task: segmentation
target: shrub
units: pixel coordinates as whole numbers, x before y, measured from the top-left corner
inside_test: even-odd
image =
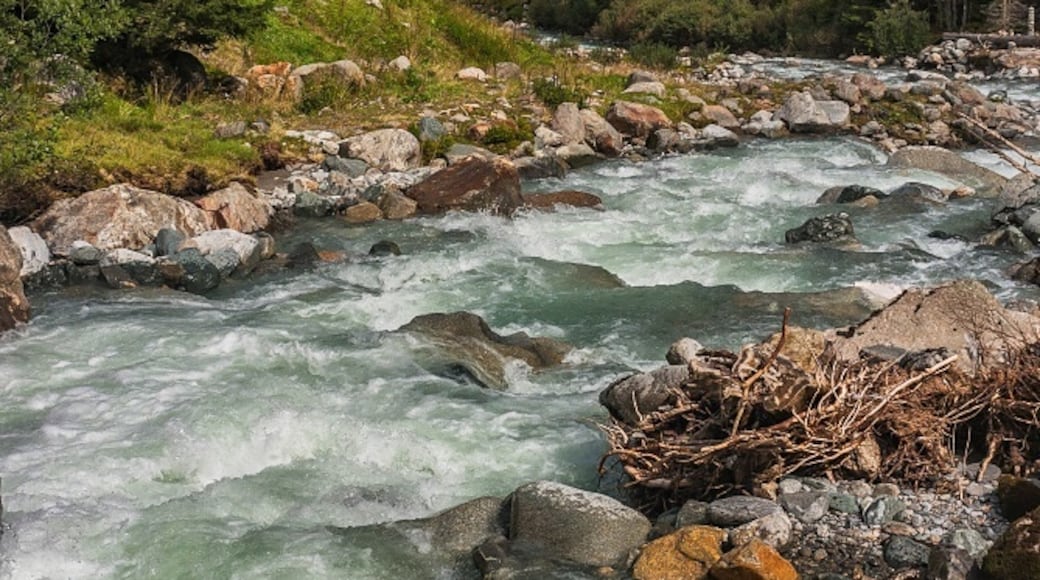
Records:
[[[355,89],[348,81],[335,71],[334,66],[310,74],[305,80],[301,97],[297,106],[300,111],[306,114],[316,113],[327,107],[331,107],[344,102],[354,93]]]
[[[864,39],[865,44],[876,54],[891,56],[917,53],[931,39],[927,12],[914,10],[910,5],[908,0],[892,0],[886,9],[878,11],[873,20],[868,23]]]
[[[629,55],[632,60],[648,67],[663,69],[670,69],[676,66],[677,58],[678,54],[676,48],[657,42],[643,42],[631,46],[629,50]]]
[[[583,91],[568,87],[561,83],[557,77],[536,79],[533,83],[533,93],[546,105],[554,108],[565,102],[571,102],[578,103],[580,107],[585,105],[586,96]]]

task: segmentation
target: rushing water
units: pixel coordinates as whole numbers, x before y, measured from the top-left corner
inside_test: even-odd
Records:
[[[667,158],[641,164],[614,162],[575,172],[563,182],[535,183],[536,189],[578,188],[601,194],[606,209],[523,214],[511,220],[479,215],[452,215],[353,228],[333,219],[301,223],[280,248],[301,240],[359,256],[380,238],[397,240],[405,255],[325,264],[310,272],[290,271],[230,284],[208,298],[157,290],[120,292],[97,289],[35,297],[36,317],[28,327],[0,337],[0,465],[5,503],[2,572],[9,578],[442,578],[416,547],[353,540],[330,533],[326,526],[354,526],[426,515],[481,495],[504,495],[523,482],[546,477],[595,490],[597,462],[605,446],[592,423],[604,418],[596,393],[628,368],[653,368],[673,339],[689,335],[708,345],[732,347],[777,329],[783,306],[794,306],[796,323],[821,326],[851,323],[867,312],[856,286],[887,295],[902,287],[962,277],[986,278],[1003,298],[1037,295],[1007,280],[1003,271],[1016,257],[926,236],[932,229],[972,236],[984,230],[991,203],[976,198],[937,206],[887,206],[851,210],[862,246],[843,250],[785,246],[782,233],[812,216],[835,210],[812,204],[828,186],[858,183],[886,189],[914,179],[947,188],[955,183],[934,174],[885,168],[883,154],[857,139],[753,142],[736,150]],[[459,310],[479,312],[495,329],[553,336],[579,347],[562,369],[536,374],[514,368],[509,392],[494,392],[429,374],[416,360],[410,339],[390,332],[420,313]]]

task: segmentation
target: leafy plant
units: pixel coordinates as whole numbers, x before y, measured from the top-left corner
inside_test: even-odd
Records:
[[[886,8],[877,12],[873,20],[867,24],[867,31],[863,39],[865,43],[875,53],[886,56],[909,54],[915,54],[931,40],[927,12],[912,9],[909,0],[892,0]]]
[[[633,45],[629,50],[629,57],[634,61],[648,67],[662,69],[670,69],[676,66],[678,53],[675,48],[661,43],[653,42],[646,42]]]
[[[565,102],[572,102],[576,103],[580,106],[584,106],[587,95],[581,90],[569,87],[565,85],[556,77],[535,79],[532,88],[535,95],[546,105],[554,108]]]

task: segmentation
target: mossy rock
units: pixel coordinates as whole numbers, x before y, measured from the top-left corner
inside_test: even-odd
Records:
[[[1028,514],[1016,520],[996,542],[984,559],[983,568],[990,580],[1015,580],[1029,578],[1040,578],[1040,507]]]

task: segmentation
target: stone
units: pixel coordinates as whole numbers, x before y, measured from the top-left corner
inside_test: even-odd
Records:
[[[772,513],[746,523],[730,530],[730,542],[735,546],[740,546],[748,544],[753,540],[761,541],[777,549],[787,545],[791,540],[793,524],[790,518],[781,510]]]
[[[418,534],[432,543],[431,549],[461,554],[467,554],[488,539],[507,533],[509,522],[509,503],[501,498],[493,497],[481,497],[443,511],[427,518],[394,522],[391,526],[406,536],[413,537]]]
[[[77,241],[72,244],[71,250],[69,256],[70,261],[75,265],[80,266],[90,266],[99,264],[104,255],[101,250],[88,243],[81,241]]]
[[[879,527],[888,522],[893,520],[897,515],[905,510],[905,504],[895,496],[883,496],[876,499],[867,506],[863,512],[863,520],[869,526]]]
[[[680,387],[690,378],[690,371],[688,366],[673,365],[660,368],[648,373],[640,373],[622,378],[612,383],[599,394],[599,402],[616,418],[630,425],[639,425],[643,416],[656,410],[672,398],[671,391]]]
[[[588,145],[584,143],[572,143],[557,148],[555,152],[556,157],[562,161],[570,168],[577,168],[589,165],[600,161],[601,157]]]
[[[883,549],[883,556],[886,562],[894,568],[915,567],[927,566],[930,555],[930,547],[905,536],[892,536],[885,543]]]
[[[369,250],[368,255],[373,257],[396,256],[401,255],[401,250],[398,244],[392,241],[386,240],[382,240],[375,243]]]
[[[841,243],[855,241],[854,229],[849,215],[844,212],[811,218],[797,228],[785,231],[785,241],[790,244],[806,242],[819,243]]]
[[[1003,475],[998,478],[997,495],[1002,513],[1010,522],[1020,518],[1040,507],[1040,480],[1009,475]]]
[[[350,138],[340,143],[339,156],[344,157],[355,158],[363,161],[370,166],[385,172],[398,171],[406,171],[419,167],[422,161],[421,147],[419,139],[404,129],[381,129]]]
[[[101,273],[110,286],[117,289],[134,287],[140,285],[159,285],[162,281],[153,258],[142,253],[120,248],[108,252],[100,262]]]
[[[709,504],[698,500],[688,500],[682,506],[676,515],[675,524],[676,529],[690,526],[708,524],[708,519],[707,510]]]
[[[536,157],[532,156],[518,158],[513,161],[521,180],[530,180],[550,178],[554,177],[561,179],[567,175],[568,168],[561,160],[554,156],[546,155]]]
[[[947,196],[941,189],[927,184],[916,182],[908,182],[889,192],[889,197],[894,200],[903,200],[913,202],[923,202],[937,204],[945,203],[947,200]]]
[[[1040,518],[1040,507],[1012,522],[1009,528],[999,537],[983,560],[983,569],[989,579],[996,580],[1014,580],[1030,578],[1040,578]]]
[[[723,527],[733,527],[742,525],[777,512],[782,512],[781,507],[774,502],[763,498],[748,496],[732,496],[710,502],[708,510],[708,517],[711,524]]]
[[[560,133],[544,125],[540,125],[535,131],[536,148],[541,149],[563,146],[567,142],[565,137]]]
[[[693,526],[683,528],[669,535],[659,538],[644,546],[633,568],[632,574],[635,580],[686,580],[706,578],[708,571],[722,556],[722,544],[726,537],[726,532],[717,528],[705,526]]]
[[[652,150],[661,153],[676,150],[681,140],[680,136],[677,131],[670,128],[661,128],[653,132],[646,140],[646,146]]]
[[[853,495],[839,492],[831,494],[829,504],[829,509],[837,512],[849,514],[860,514],[860,508],[857,499]]]
[[[852,106],[860,104],[863,98],[860,88],[851,82],[846,80],[841,80],[837,82],[834,90],[834,94],[838,99],[847,103]]]
[[[719,125],[714,124],[710,124],[701,129],[701,136],[707,143],[708,147],[734,147],[738,145],[740,141],[738,136],[734,132]]]
[[[227,139],[240,137],[246,134],[247,129],[247,125],[245,121],[236,121],[232,122],[219,123],[214,130],[214,136],[220,139]]]
[[[1040,319],[1029,314],[1006,309],[980,282],[966,280],[954,282],[930,289],[909,289],[867,320],[840,335],[829,330],[828,335],[832,342],[832,352],[841,360],[858,360],[863,349],[880,345],[916,352],[943,348],[959,357],[954,364],[966,372],[974,373],[982,363],[1001,365],[1009,353],[1040,337]],[[962,313],[971,312],[971,321],[966,321]]]
[[[958,179],[966,179],[980,186],[980,191],[997,191],[1008,181],[1004,177],[990,170],[965,159],[956,153],[940,147],[930,146],[912,146],[902,148],[894,153],[889,157],[888,164],[893,167],[918,169],[932,171]]]
[[[384,193],[378,197],[376,204],[381,211],[384,218],[390,220],[403,220],[414,216],[417,212],[418,205],[415,201],[397,191],[390,190]]]
[[[461,143],[455,143],[445,152],[444,156],[449,166],[453,166],[472,158],[476,158],[488,161],[494,160],[500,156],[484,148],[472,145]]]
[[[900,493],[899,487],[895,484],[889,483],[879,483],[874,486],[873,493],[874,497],[887,496],[897,497]]]
[[[720,105],[706,105],[700,111],[701,115],[715,125],[728,129],[740,128],[740,122],[729,109]]]
[[[627,560],[631,551],[640,546],[649,532],[651,524],[645,516],[609,497],[581,490],[555,482],[541,481],[523,485],[512,493],[510,537],[514,542],[523,542],[539,546],[547,555],[591,566],[612,566]]]
[[[643,94],[652,95],[659,98],[663,98],[668,91],[663,83],[656,81],[649,81],[635,83],[627,87],[623,92],[625,94]]]
[[[225,188],[198,199],[195,203],[210,215],[214,228],[221,229],[231,229],[246,233],[250,233],[266,229],[274,209],[261,197],[249,191],[243,186],[236,182]]]
[[[46,240],[53,253],[62,256],[68,256],[73,242],[83,240],[102,250],[110,250],[119,248],[140,249],[151,243],[160,229],[169,227],[193,236],[213,228],[206,212],[188,201],[124,184],[120,184],[89,192],[78,197],[57,201],[29,226]]]
[[[666,361],[671,365],[689,365],[691,361],[697,359],[699,352],[705,349],[699,342],[691,338],[686,337],[677,341],[670,346],[666,356]]]
[[[814,523],[826,515],[830,502],[829,494],[822,492],[799,492],[781,495],[780,503],[787,513],[804,523]]]
[[[323,161],[322,167],[330,172],[335,172],[343,174],[350,178],[355,178],[363,175],[369,170],[369,165],[360,159],[345,158],[338,155],[327,155]],[[304,191],[309,191],[305,188],[300,188]],[[317,189],[317,183],[314,188]],[[303,193],[298,191],[295,193]]]
[[[41,271],[51,262],[51,256],[46,241],[40,236],[27,227],[23,226],[8,228],[8,234],[13,242],[18,246],[22,256],[22,265],[20,271],[20,276],[25,277]]]
[[[991,546],[991,542],[987,541],[980,533],[973,529],[969,528],[958,528],[948,533],[943,539],[943,544],[966,552],[972,559],[981,561]]]
[[[507,368],[510,361],[523,362],[535,371],[561,365],[565,357],[572,349],[570,345],[548,338],[529,336],[523,332],[502,336],[492,331],[485,321],[475,314],[464,312],[448,313],[438,313],[419,316],[400,328],[398,332],[405,332],[424,338],[432,354],[431,360],[426,361],[432,372],[457,376],[461,374],[483,387],[499,390],[508,389]]]
[[[649,71],[643,70],[635,70],[630,73],[626,79],[626,87],[641,83],[654,82],[658,80],[655,74]]]
[[[182,288],[186,291],[198,294],[204,293],[219,286],[222,277],[219,269],[211,262],[205,258],[197,248],[188,248],[158,262],[158,269],[169,286]]]
[[[522,70],[519,64],[512,62],[497,62],[494,68],[495,78],[502,80],[511,80],[520,79],[522,76]]]
[[[0,224],[0,332],[12,329],[18,324],[28,322],[30,315],[30,304],[24,293],[24,289],[20,276],[22,265],[22,254],[20,248],[13,240],[4,226]]]
[[[608,110],[605,119],[617,130],[621,133],[635,137],[646,138],[658,129],[671,127],[672,123],[665,113],[656,107],[624,101],[615,101]]]
[[[481,82],[485,82],[487,79],[487,74],[482,69],[475,67],[467,67],[456,72],[455,77],[460,80],[468,80]]]
[[[412,65],[410,60],[407,56],[401,55],[390,61],[387,65],[389,69],[401,72],[411,69]]]
[[[442,123],[435,118],[430,116],[424,116],[419,119],[417,125],[418,139],[422,142],[434,141],[443,137],[447,134],[447,131]]]
[[[426,214],[435,214],[453,210],[472,211],[486,211],[493,214],[509,215],[523,205],[518,171],[512,163],[504,159],[487,160],[478,158],[470,158],[437,172],[409,189],[405,194],[417,202],[418,212]]]
[[[728,552],[710,569],[710,577],[715,580],[796,580],[800,577],[792,564],[786,560],[773,548],[761,541],[753,540],[752,542]]]
[[[804,91],[792,94],[777,112],[774,119],[783,121],[793,133],[822,133],[831,132],[844,128],[849,122],[850,110],[848,104],[840,101],[816,101],[809,92]]]
[[[981,570],[977,562],[964,550],[948,546],[934,546],[929,555],[925,577],[929,580],[981,580]]]
[[[175,254],[180,251],[187,238],[183,233],[171,228],[161,228],[157,234],[154,241],[155,251],[156,256],[166,256]]]
[[[344,213],[344,220],[349,224],[357,225],[371,223],[383,219],[383,214],[379,206],[370,202],[361,202],[346,209]]]
[[[248,274],[261,262],[261,244],[257,238],[231,229],[222,229],[203,233],[189,239],[182,245],[182,249],[197,248],[203,256],[209,257],[223,251],[232,254],[236,257],[236,265],[232,269],[234,273],[241,275]]]
[[[295,202],[293,206],[293,214],[302,217],[323,217],[329,215],[333,210],[333,201],[328,197],[308,191],[304,191],[299,193],[295,194]]]
[[[542,210],[551,210],[559,206],[582,208],[601,208],[603,203],[602,199],[593,194],[585,192],[572,190],[566,190],[557,192],[533,194],[523,194],[524,207]]]
[[[575,103],[569,102],[565,102],[560,104],[554,113],[551,126],[551,129],[557,133],[562,137],[562,144],[572,144],[583,143],[586,137],[585,125],[578,107]]]
[[[624,138],[617,129],[595,111],[591,109],[583,109],[579,112],[585,128],[585,138],[596,151],[609,157],[616,157],[622,153],[624,146]]]
[[[841,204],[854,203],[869,197],[873,197],[879,200],[887,197],[887,194],[878,189],[860,185],[851,185],[847,186],[839,186],[827,189],[816,201],[817,204]]]

